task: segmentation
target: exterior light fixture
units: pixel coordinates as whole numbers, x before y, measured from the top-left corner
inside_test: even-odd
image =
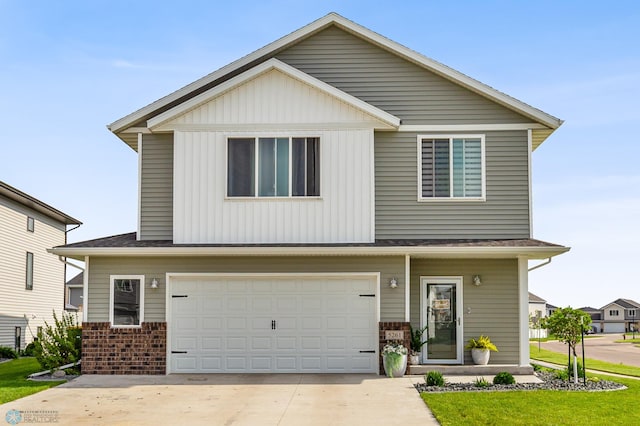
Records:
[[[391,279],[389,283],[390,288],[396,288],[398,287],[398,283],[396,278],[395,277]]]
[[[157,278],[152,278],[150,287],[153,289],[157,289],[159,287],[159,283]]]
[[[479,275],[475,275],[472,277],[472,281],[475,286],[479,286],[482,284],[481,277]]]

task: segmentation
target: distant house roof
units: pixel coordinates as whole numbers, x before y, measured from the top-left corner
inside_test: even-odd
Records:
[[[67,285],[83,285],[84,283],[84,274],[85,273],[81,272],[80,273],[66,282]]]
[[[529,303],[546,303],[546,300],[545,300],[534,294],[530,292],[529,291],[528,296]]]
[[[66,225],[79,225],[83,223],[80,221],[29,195],[1,181],[0,182],[0,195],[4,196],[12,200],[36,211]]]
[[[547,303],[546,306],[547,309],[558,309],[558,307],[554,305]]]
[[[580,307],[582,308],[578,308],[578,310],[581,310],[585,312],[599,312],[602,310],[590,307]]]
[[[601,309],[605,309],[610,306],[615,304],[616,305],[620,306],[626,309],[636,309],[640,308],[640,304],[630,299],[626,299],[620,298],[614,301],[609,303],[601,308]]]

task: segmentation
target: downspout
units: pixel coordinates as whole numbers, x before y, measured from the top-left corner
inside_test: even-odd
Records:
[[[542,263],[528,269],[528,272],[530,272],[534,270],[542,267],[547,265],[551,263],[552,259],[552,257],[549,257],[546,261]]]

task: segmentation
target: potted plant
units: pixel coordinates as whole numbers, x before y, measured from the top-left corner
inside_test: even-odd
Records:
[[[410,324],[410,346],[411,352],[409,358],[409,365],[417,365],[421,362],[419,357],[423,346],[427,344],[428,340],[422,340],[422,336],[429,326],[426,326],[421,329],[414,329]]]
[[[474,364],[479,365],[487,365],[490,357],[490,351],[498,351],[497,347],[491,342],[488,336],[481,335],[478,339],[470,339],[469,343],[466,346],[467,349],[471,349],[471,353]]]
[[[405,373],[407,362],[407,348],[398,342],[390,342],[384,346],[382,353],[385,373],[388,377],[402,377]]]

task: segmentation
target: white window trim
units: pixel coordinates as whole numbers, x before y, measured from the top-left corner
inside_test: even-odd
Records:
[[[486,201],[486,167],[485,144],[485,134],[419,134],[417,137],[417,165],[418,169],[417,182],[417,202],[423,202],[482,202]],[[481,197],[423,197],[422,194],[422,139],[437,139],[439,138],[443,139],[466,138],[479,138],[481,145]],[[450,155],[450,161],[452,161],[451,157]]]
[[[109,323],[111,324],[111,328],[141,328],[142,324],[144,321],[144,307],[145,301],[144,297],[145,281],[145,275],[110,275],[109,296]],[[134,325],[115,325],[113,312],[114,308],[114,281],[117,279],[136,279],[140,280],[140,324]],[[82,301],[85,303],[87,301]]]
[[[31,216],[27,216],[27,231],[31,233],[34,233],[35,231],[35,218]]]
[[[292,193],[292,138],[317,138],[321,142],[322,136],[309,133],[288,132],[278,133],[269,133],[239,134],[228,133],[224,135],[225,141],[225,190],[224,197],[225,201],[265,201],[278,201],[321,200],[324,185],[322,181],[324,160],[322,159],[323,154],[322,143],[320,142],[320,194],[316,196],[293,196]],[[289,196],[262,196],[258,195],[259,187],[259,178],[258,171],[259,155],[258,140],[262,138],[287,138],[289,141]],[[252,196],[230,196],[228,179],[229,177],[229,139],[254,139],[255,144],[254,167],[255,191],[256,195]],[[306,175],[305,177],[305,189],[306,187]]]

